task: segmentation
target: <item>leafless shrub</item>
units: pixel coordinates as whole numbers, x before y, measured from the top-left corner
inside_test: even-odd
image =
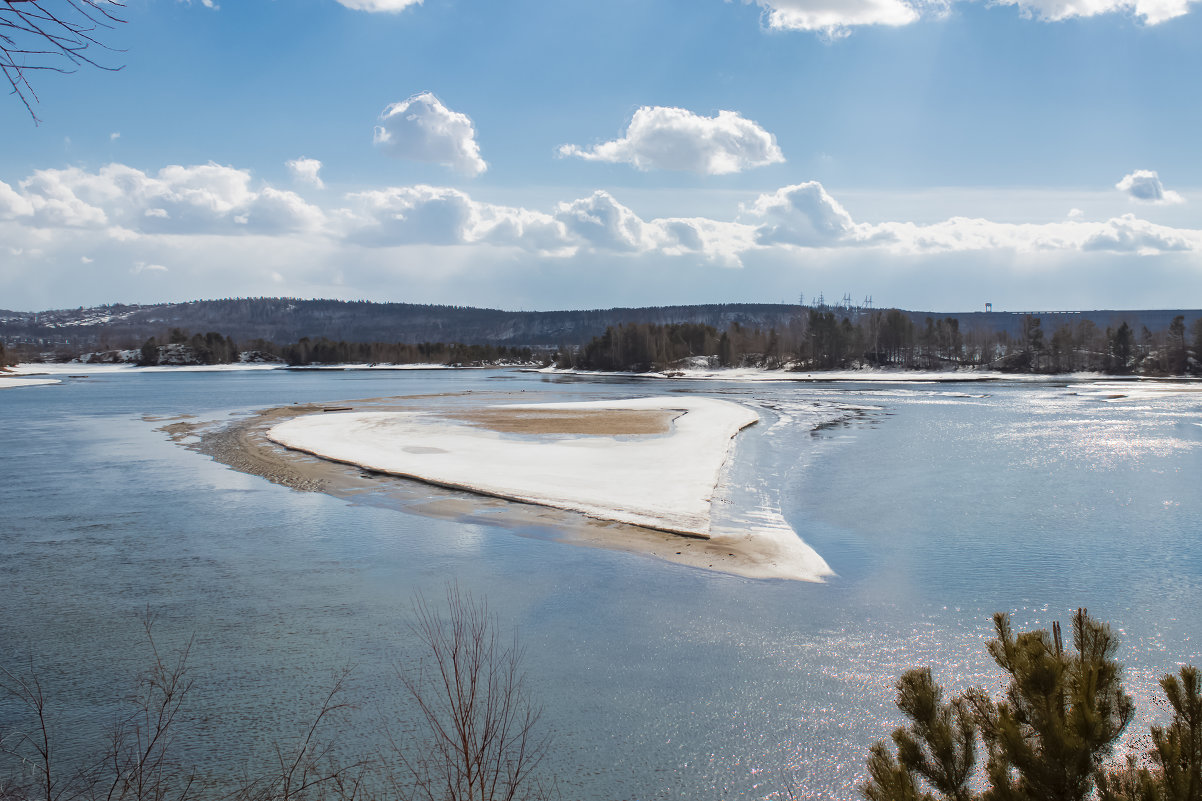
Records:
[[[248,762],[258,766],[237,782],[204,775],[178,758],[178,742],[187,731],[187,703],[195,685],[188,668],[192,642],[168,654],[160,650],[153,635],[154,616],[147,612],[142,621],[152,660],[136,682],[129,713],[115,723],[98,755],[62,759],[45,690],[33,664],[20,674],[0,666],[0,694],[24,712],[25,725],[0,734],[0,801],[534,801],[555,795],[537,774],[550,742],[537,731],[541,710],[530,698],[521,665],[523,651],[515,638],[502,638],[498,622],[483,603],[451,586],[443,612],[419,597],[413,629],[426,654],[410,669],[398,669],[398,680],[417,710],[416,723],[398,738],[385,726],[386,747],[372,759],[344,757],[346,715],[354,708],[345,700],[349,670],[339,672],[294,742],[274,741],[266,758]]]
[[[552,792],[537,775],[550,743],[537,729],[542,709],[530,698],[521,666],[523,651],[516,638],[502,639],[498,622],[485,605],[453,586],[447,588],[445,614],[420,597],[415,602],[416,620],[412,629],[429,653],[414,669],[398,671],[400,680],[420,712],[421,726],[403,743],[391,738],[391,755],[400,769],[390,774],[393,788],[401,798],[423,801],[519,801],[551,797]]]
[[[273,743],[272,769],[270,773],[245,781],[233,795],[233,801],[356,801],[362,793],[365,774],[372,764],[367,760],[341,761],[336,752],[343,714],[353,708],[342,700],[350,669],[344,669],[338,674],[311,721],[292,746],[283,746],[278,742]]]

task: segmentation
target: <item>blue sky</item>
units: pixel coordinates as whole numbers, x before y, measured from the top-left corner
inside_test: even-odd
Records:
[[[537,309],[734,301],[796,301],[798,294],[873,296],[877,304],[947,311],[977,309],[986,301],[1009,309],[1202,306],[1202,47],[1202,12],[1189,0],[944,0],[608,0],[604,2],[435,0],[128,0],[123,24],[103,37],[119,51],[96,56],[122,70],[33,75],[40,126],[12,96],[0,103],[0,308],[23,309],[248,295],[321,296]]]

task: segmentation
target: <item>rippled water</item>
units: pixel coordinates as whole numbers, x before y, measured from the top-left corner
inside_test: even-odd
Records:
[[[393,667],[418,655],[406,626],[416,591],[436,598],[449,578],[485,597],[504,622],[516,625],[527,648],[526,666],[555,738],[551,766],[567,799],[762,798],[791,780],[815,798],[854,798],[868,747],[898,723],[891,684],[907,667],[927,663],[954,686],[998,681],[983,648],[992,611],[1012,611],[1018,626],[1046,625],[1082,604],[1123,631],[1122,657],[1146,727],[1156,675],[1202,657],[1202,492],[1202,393],[1146,392],[1132,384],[739,384],[552,379],[528,373],[465,372],[148,374],[99,377],[0,393],[0,588],[0,642],[5,663],[34,661],[58,701],[54,710],[67,739],[84,740],[111,721],[131,676],[146,660],[136,615],[148,606],[157,612],[156,634],[168,646],[195,636],[193,663],[204,746],[191,745],[211,772],[238,768],[250,745],[289,738],[335,670],[351,664],[360,707],[346,737],[351,747],[369,747],[379,716],[407,716]],[[729,494],[732,521],[766,509],[787,521],[838,573],[825,584],[748,580],[555,541],[552,531],[414,516],[366,498],[358,503],[289,490],[231,470],[171,443],[143,417],[196,413],[209,418],[287,402],[468,391],[523,392],[570,400],[684,391],[735,399],[760,409],[764,423],[742,434]]]

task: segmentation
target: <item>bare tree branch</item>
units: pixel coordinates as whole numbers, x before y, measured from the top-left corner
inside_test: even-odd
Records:
[[[429,652],[413,670],[398,670],[399,678],[420,712],[425,731],[412,734],[403,744],[391,739],[393,757],[402,775],[392,777],[392,787],[400,798],[428,801],[515,801],[548,797],[551,792],[538,781],[537,771],[550,746],[548,740],[537,731],[542,709],[530,699],[521,665],[523,651],[515,636],[510,641],[501,637],[497,620],[485,605],[453,586],[448,587],[444,614],[419,596],[414,604],[416,615],[413,630]]]
[[[11,89],[37,123],[34,105],[40,101],[29,79],[31,74],[41,71],[69,73],[84,65],[110,71],[122,68],[101,63],[91,56],[94,48],[116,53],[98,38],[103,32],[125,21],[116,14],[123,4],[115,0],[0,0],[0,70]]]

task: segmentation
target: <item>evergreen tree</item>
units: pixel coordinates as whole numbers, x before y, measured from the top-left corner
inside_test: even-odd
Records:
[[[912,721],[910,726],[895,730],[893,738],[898,754],[896,760],[881,741],[873,746],[868,766],[871,779],[862,789],[865,797],[871,801],[916,801],[935,798],[929,793],[919,791],[923,780],[944,798],[956,801],[971,801],[975,796],[968,787],[976,767],[976,726],[970,707],[962,697],[944,704],[941,689],[934,681],[929,667],[908,671],[897,683],[897,705]]]
[[[147,366],[158,365],[160,360],[159,348],[154,337],[149,337],[141,347],[140,356],[137,363],[142,366]]]
[[[1152,748],[1148,754],[1151,769],[1139,766],[1132,756],[1124,769],[1099,776],[1099,801],[1202,801],[1202,690],[1197,669],[1191,666],[1183,666],[1177,675],[1170,674],[1162,678],[1160,683],[1173,714],[1171,723],[1166,727],[1152,726],[1151,731]]]
[[[1177,315],[1172,321],[1168,329],[1168,352],[1166,362],[1166,371],[1175,375],[1185,374],[1187,365],[1186,328],[1183,315]]]
[[[1118,374],[1126,374],[1131,372],[1132,360],[1135,349],[1135,336],[1128,324],[1125,320],[1114,332],[1107,328],[1108,346],[1108,356],[1106,368],[1107,372]]]
[[[989,644],[990,653],[1011,679],[1004,701],[992,702],[980,689],[969,692],[989,755],[987,771],[992,786],[986,801],[1083,801],[1092,794],[1094,777],[1133,714],[1134,704],[1122,687],[1121,667],[1114,657],[1118,645],[1108,626],[1089,617],[1081,608],[1072,619],[1075,654],[1064,649],[1057,623],[1050,638],[1045,629],[1013,635],[1007,615],[994,615],[997,639]]]
[[[1133,703],[1121,686],[1122,670],[1115,658],[1116,642],[1108,626],[1091,618],[1081,608],[1073,618],[1073,652],[1064,648],[1057,623],[1050,634],[1044,629],[1014,635],[1006,614],[994,615],[997,638],[989,644],[990,654],[1011,679],[1002,700],[995,701],[981,688],[974,688],[948,703],[943,702],[941,688],[931,679],[929,670],[909,671],[898,683],[898,705],[913,723],[894,732],[895,758],[881,742],[874,747],[868,763],[871,779],[861,789],[869,801],[934,801],[935,797],[955,801],[1084,801],[1090,797],[1104,760],[1133,715]],[[978,734],[986,747],[988,788],[978,796],[968,789],[975,768],[975,742]]]
[[[1198,318],[1193,323],[1191,327],[1193,335],[1193,368],[1195,372],[1202,371],[1202,318]]]

